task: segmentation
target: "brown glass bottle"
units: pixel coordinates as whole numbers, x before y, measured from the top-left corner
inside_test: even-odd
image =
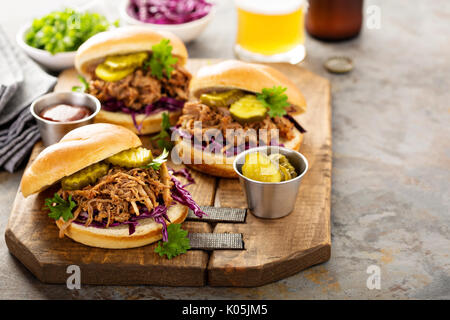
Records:
[[[358,35],[361,29],[362,23],[363,0],[309,0],[309,6],[306,18],[306,31],[312,36],[322,40],[335,41],[343,40],[352,38]]]

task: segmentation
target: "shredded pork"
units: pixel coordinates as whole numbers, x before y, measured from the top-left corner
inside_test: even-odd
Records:
[[[71,191],[62,189],[58,192],[63,199],[67,199],[71,194],[73,202],[77,203],[77,207],[74,213],[74,218],[64,223],[60,230],[60,236],[64,236],[64,230],[69,226],[72,221],[76,220],[81,212],[88,212],[88,218],[85,224],[88,227],[94,220],[100,222],[107,220],[106,227],[115,222],[124,222],[129,220],[132,215],[139,216],[139,207],[144,206],[150,211],[161,203],[167,207],[171,205],[172,199],[170,192],[172,185],[165,163],[162,163],[160,171],[156,171],[150,168],[146,169],[139,168],[129,169],[118,167],[114,167],[110,169],[107,175],[99,179],[94,186],[89,185],[81,190],[75,190]]]
[[[190,73],[185,69],[183,67],[177,66],[171,75],[170,79],[163,77],[161,80],[163,92],[169,96],[174,97],[180,100],[189,100],[189,84],[191,77]]]
[[[212,108],[199,102],[187,102],[184,107],[182,116],[179,118],[178,123],[181,127],[193,136],[203,136],[207,130],[219,130],[225,139],[227,139],[227,129],[240,130],[243,132],[253,129],[256,134],[253,138],[255,143],[260,139],[269,144],[273,137],[271,130],[274,129],[279,133],[279,138],[292,139],[294,136],[293,130],[294,124],[284,117],[277,117],[271,118],[267,115],[263,120],[250,123],[243,125],[233,119],[228,108]],[[193,124],[197,121],[201,121],[202,125],[202,129],[200,133]],[[260,129],[267,129],[267,136],[263,137],[259,136]],[[247,141],[252,137],[246,137]],[[240,144],[236,140],[234,144]],[[235,138],[239,138],[237,135]]]
[[[164,77],[159,80],[151,75],[151,70],[136,69],[133,73],[118,81],[110,82],[97,78],[90,80],[88,92],[97,97],[102,103],[111,99],[115,99],[123,102],[126,107],[136,110],[140,110],[144,107],[157,101],[164,95],[178,99],[183,101],[188,100],[188,87],[191,76],[187,70],[180,66],[176,66],[172,73],[170,79]]]

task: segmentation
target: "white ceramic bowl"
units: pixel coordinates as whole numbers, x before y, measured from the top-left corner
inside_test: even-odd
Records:
[[[28,45],[25,41],[25,36],[26,32],[31,28],[31,24],[27,24],[20,28],[20,29],[16,36],[16,40],[18,44],[26,53],[29,56],[40,64],[45,68],[51,71],[60,71],[68,68],[73,67],[76,51],[57,53],[53,55],[46,50],[38,49]]]
[[[120,16],[123,22],[129,25],[144,25],[154,30],[160,30],[167,31],[171,32],[180,38],[185,43],[193,40],[199,36],[203,31],[215,15],[215,4],[213,1],[209,1],[213,4],[209,13],[205,16],[200,19],[185,23],[172,25],[156,24],[142,22],[129,15],[127,12],[127,8],[129,4],[129,0],[123,0],[119,8]]]

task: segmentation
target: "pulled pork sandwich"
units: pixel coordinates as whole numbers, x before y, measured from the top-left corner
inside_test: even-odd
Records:
[[[188,98],[188,89],[191,76],[189,72],[183,68],[188,58],[188,53],[182,41],[172,33],[152,30],[146,27],[138,26],[129,26],[97,34],[89,39],[79,47],[75,59],[75,66],[79,74],[88,79],[84,81],[84,91],[97,97],[102,104],[102,109],[96,117],[95,121],[111,123],[121,125],[139,134],[148,134],[157,132],[161,130],[161,113],[169,112],[171,123],[175,123],[181,113],[181,109]]]
[[[171,223],[180,223],[184,221],[190,207],[199,218],[204,214],[178,180],[169,174],[165,161],[166,153],[154,158],[150,150],[141,147],[141,141],[134,133],[123,127],[110,124],[92,124],[75,129],[63,137],[61,141],[43,150],[25,172],[21,184],[21,191],[25,197],[43,190],[53,185],[56,191],[53,197],[45,200],[46,209],[50,211],[49,216],[55,220],[60,232],[60,237],[67,236],[73,240],[90,246],[115,249],[139,247],[159,240],[167,241],[167,225]]]
[[[280,72],[266,65],[254,64],[232,60],[228,60],[223,62],[201,68],[191,82],[190,88],[191,94],[197,100],[186,102],[177,124],[173,129],[176,134],[176,151],[181,161],[191,168],[219,177],[237,177],[232,166],[233,161],[238,153],[253,147],[268,145],[276,145],[298,150],[303,140],[304,129],[292,116],[306,111],[306,102],[300,90],[287,78]]]

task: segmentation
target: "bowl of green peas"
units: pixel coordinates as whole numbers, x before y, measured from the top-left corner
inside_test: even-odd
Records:
[[[79,46],[89,38],[97,33],[105,31],[112,27],[117,26],[117,22],[112,24],[101,14],[88,12],[82,12],[68,8],[61,11],[54,11],[42,17],[34,19],[33,22],[25,25],[20,29],[16,37],[17,43],[26,53],[26,54],[39,63],[46,69],[52,71],[59,71],[73,66],[76,53]]]

